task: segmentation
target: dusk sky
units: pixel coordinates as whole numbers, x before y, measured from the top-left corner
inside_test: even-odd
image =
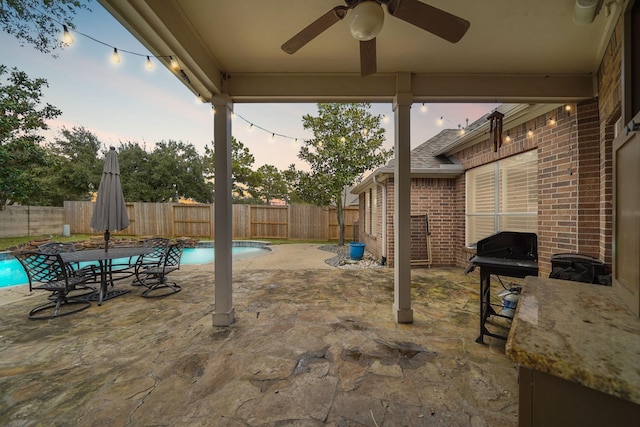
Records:
[[[105,146],[118,145],[122,142],[136,142],[150,151],[156,142],[174,140],[192,144],[203,155],[205,146],[213,141],[213,118],[210,104],[203,104],[168,70],[152,57],[155,67],[150,71],[145,67],[148,51],[132,36],[97,2],[91,1],[91,11],[80,11],[73,20],[79,33],[71,31],[75,40],[71,47],[58,51],[58,58],[39,52],[29,45],[21,47],[18,40],[0,31],[1,63],[11,68],[15,67],[27,73],[30,78],[45,78],[50,86],[44,90],[44,101],[62,110],[63,114],[50,123],[49,139],[58,136],[62,128],[83,127],[95,134]],[[246,120],[236,117],[232,125],[233,135],[249,149],[255,158],[254,168],[268,163],[283,171],[293,162],[299,168],[306,169],[305,164],[296,157],[301,144],[294,141],[312,138],[312,134],[302,128],[302,116],[308,114],[317,115],[316,104],[281,104],[234,104],[234,112]],[[473,121],[500,104],[426,104],[426,113],[418,102],[412,109],[411,148],[415,147],[446,128],[457,128]],[[371,113],[385,115],[390,119],[382,123],[386,131],[385,147],[393,147],[393,113],[391,104],[372,104]],[[120,51],[121,62],[117,65],[110,62],[114,46]],[[277,136],[271,141],[271,133],[287,136]],[[255,125],[250,131],[247,121]],[[443,125],[436,123],[442,116]],[[130,51],[142,56],[123,52]]]

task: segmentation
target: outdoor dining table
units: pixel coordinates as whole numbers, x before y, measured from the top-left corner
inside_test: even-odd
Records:
[[[110,248],[106,253],[104,249],[81,250],[72,252],[65,252],[60,254],[64,262],[68,264],[73,264],[83,262],[98,262],[100,271],[100,289],[98,297],[98,305],[101,305],[107,293],[107,288],[108,284],[107,277],[111,272],[112,267],[112,263],[114,259],[126,258],[130,267],[136,264],[131,258],[151,253],[154,248],[144,247],[119,247],[117,248]]]

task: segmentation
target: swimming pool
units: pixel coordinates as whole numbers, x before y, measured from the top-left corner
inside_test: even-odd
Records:
[[[28,279],[21,264],[15,258],[11,257],[0,261],[0,288],[26,284],[28,283]],[[214,242],[200,242],[196,248],[185,248],[180,262],[185,265],[197,265],[211,263],[214,261]],[[234,260],[250,258],[256,256],[262,255],[271,250],[268,245],[262,242],[250,241],[239,241],[233,242],[232,255]],[[91,263],[82,263],[81,266],[87,265]],[[118,263],[118,259],[113,262]],[[127,260],[119,260],[123,262]]]

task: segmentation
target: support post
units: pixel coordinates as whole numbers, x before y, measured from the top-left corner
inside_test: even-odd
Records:
[[[213,104],[215,108],[214,125],[215,177],[215,200],[214,217],[215,239],[215,281],[213,326],[230,326],[235,320],[234,309],[232,301],[232,167],[231,157],[232,142],[231,116],[233,107],[232,100],[225,94],[213,97]]]
[[[411,267],[410,238],[411,208],[410,125],[410,110],[413,99],[412,94],[399,92],[394,99],[395,133],[395,145],[394,186],[395,190],[394,205],[394,304],[393,309],[396,323],[413,323],[413,312],[411,306]]]

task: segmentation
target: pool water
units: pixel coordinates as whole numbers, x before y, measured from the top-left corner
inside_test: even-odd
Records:
[[[25,284],[29,282],[24,270],[18,260],[13,258],[0,261],[0,288]],[[208,247],[200,248],[185,248],[180,262],[185,265],[194,265],[210,263],[214,261],[214,248]],[[233,246],[232,251],[233,259],[242,259],[266,253],[265,248],[252,246]],[[126,258],[121,260],[114,260],[114,263],[123,262],[127,262]],[[92,263],[81,263],[81,266],[88,265]]]

